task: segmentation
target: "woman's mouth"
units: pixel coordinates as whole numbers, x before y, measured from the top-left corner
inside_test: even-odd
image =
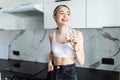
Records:
[[[68,22],[68,19],[62,19],[63,22]]]

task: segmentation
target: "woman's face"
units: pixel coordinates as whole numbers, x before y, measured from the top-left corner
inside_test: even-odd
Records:
[[[54,17],[54,18],[58,25],[63,26],[65,26],[69,24],[70,20],[70,10],[69,9],[65,7],[61,7],[57,12],[55,16]]]

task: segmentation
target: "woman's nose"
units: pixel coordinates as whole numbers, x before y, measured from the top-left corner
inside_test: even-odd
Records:
[[[64,17],[68,17],[68,14],[64,14]]]

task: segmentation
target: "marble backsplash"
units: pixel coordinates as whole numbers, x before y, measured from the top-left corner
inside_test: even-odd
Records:
[[[82,32],[83,32],[84,38],[85,57],[85,64],[82,66],[78,65],[77,61],[76,63],[76,66],[84,67],[89,68],[103,69],[106,70],[120,71],[120,51],[120,28],[102,28],[96,29],[98,28],[95,28],[91,29],[76,29],[79,30]],[[32,61],[43,62],[47,63],[48,59],[49,52],[50,48],[49,45],[49,41],[48,36],[49,32],[53,31],[54,30],[36,29],[30,30],[12,30],[0,31],[0,43],[7,44],[8,46],[8,58],[12,59],[25,60]],[[103,58],[110,58],[114,59],[114,65],[103,64],[101,63],[102,59]],[[14,56],[13,51],[19,51],[19,55],[15,55]],[[1,52],[0,54],[2,54]]]

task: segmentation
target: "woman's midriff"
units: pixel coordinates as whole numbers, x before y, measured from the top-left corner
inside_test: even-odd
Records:
[[[75,58],[70,58],[58,57],[54,57],[54,65],[67,65],[75,63]]]

